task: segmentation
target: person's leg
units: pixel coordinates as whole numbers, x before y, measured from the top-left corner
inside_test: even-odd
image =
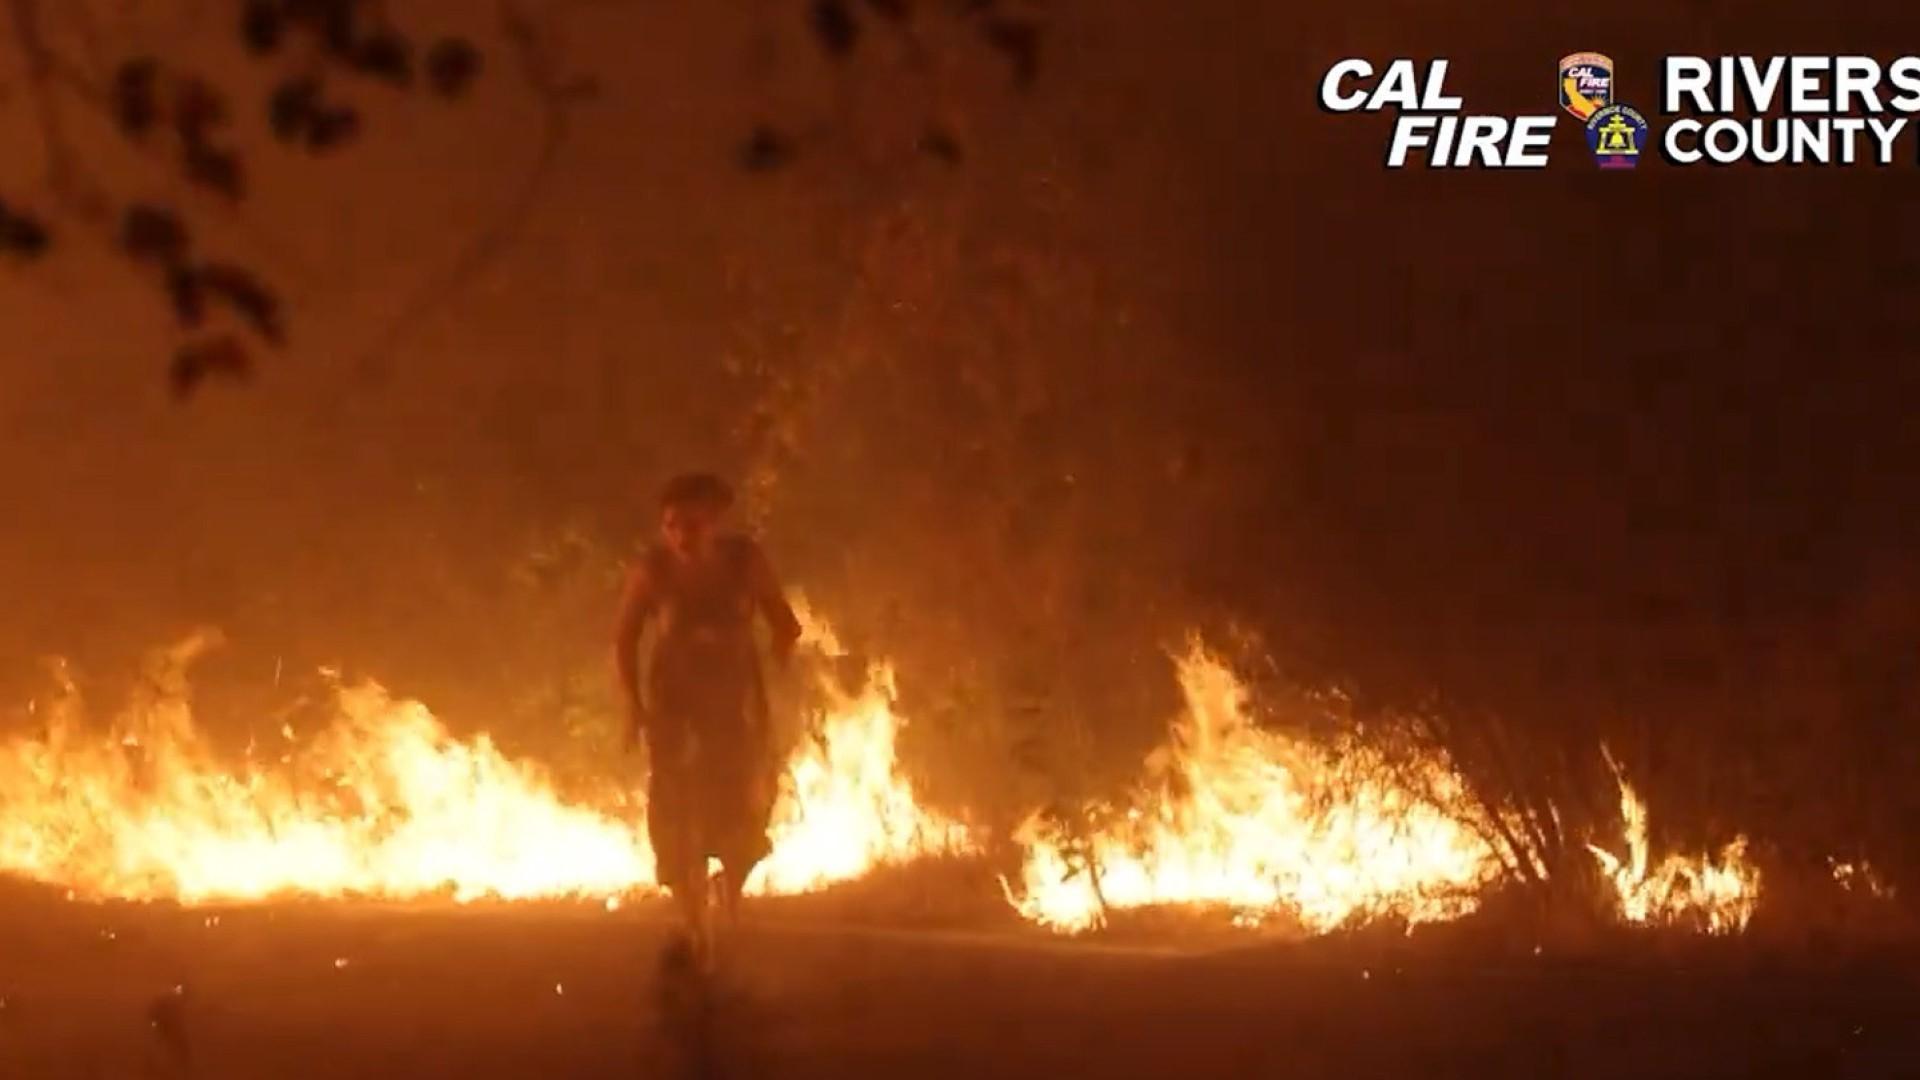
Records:
[[[758,865],[771,852],[767,837],[767,816],[753,807],[745,806],[740,808],[734,821],[730,823],[729,838],[721,858],[724,871],[723,907],[729,922],[737,922],[744,890]]]
[[[710,887],[705,858],[701,857],[697,866],[688,867],[689,882],[682,901],[683,914],[689,923],[695,965],[703,973],[711,973],[715,964],[715,946]]]
[[[737,921],[744,890],[756,867],[771,851],[768,834],[773,801],[773,779],[764,754],[750,741],[738,756],[728,781],[724,810],[723,849],[720,857],[724,869],[722,903],[729,922]]]
[[[751,873],[752,865],[736,857],[722,859],[721,891],[721,907],[728,926],[738,925],[740,905],[747,876]]]
[[[665,756],[656,754],[649,781],[648,834],[654,850],[658,883],[669,891],[680,916],[681,930],[696,957],[704,945],[706,897],[704,863],[693,829],[694,821],[686,770],[664,766]]]

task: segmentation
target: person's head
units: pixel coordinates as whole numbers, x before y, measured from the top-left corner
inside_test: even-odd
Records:
[[[710,473],[687,473],[674,477],[663,490],[660,498],[661,514],[660,529],[662,541],[677,558],[687,560],[699,557],[708,550],[719,523],[733,501],[733,492],[724,480]]]

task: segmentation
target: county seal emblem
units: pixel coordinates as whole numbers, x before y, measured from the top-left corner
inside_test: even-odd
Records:
[[[1613,101],[1614,62],[1608,56],[1592,52],[1580,52],[1563,57],[1559,62],[1559,102],[1562,108],[1583,123]]]
[[[1621,104],[1613,104],[1597,110],[1586,123],[1586,138],[1599,166],[1604,169],[1629,169],[1636,166],[1642,149],[1648,139],[1649,125],[1644,116],[1634,108]]]

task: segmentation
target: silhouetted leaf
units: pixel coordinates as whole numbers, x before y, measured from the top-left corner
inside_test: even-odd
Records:
[[[276,138],[283,142],[292,142],[305,134],[318,107],[321,85],[317,77],[303,76],[281,82],[270,95],[268,106],[269,123]]]
[[[243,268],[224,263],[210,263],[198,269],[197,280],[202,289],[224,300],[252,325],[262,338],[276,345],[284,344],[284,327],[281,321],[279,301],[255,275]]]
[[[308,27],[319,39],[324,46],[339,56],[350,52],[356,38],[356,18],[361,0],[285,0],[288,16]]]
[[[285,22],[282,6],[277,0],[247,0],[242,9],[240,32],[243,42],[250,51],[257,55],[265,55],[277,49],[283,37]]]
[[[134,204],[126,209],[122,217],[120,243],[124,251],[135,260],[153,260],[165,265],[177,264],[185,258],[188,244],[187,232],[179,217],[170,210],[145,204]]]
[[[384,31],[368,35],[356,45],[353,52],[353,67],[362,73],[403,88],[411,82],[413,71],[412,53],[408,42],[395,33]]]
[[[196,141],[186,144],[183,162],[186,174],[192,182],[216,191],[236,201],[244,195],[243,169],[239,158],[235,153]]]
[[[182,139],[189,142],[204,141],[213,129],[224,124],[228,118],[229,112],[225,97],[218,89],[204,79],[188,78],[176,83],[173,110],[174,123]]]
[[[124,134],[137,138],[149,132],[158,120],[157,88],[158,64],[152,58],[140,57],[124,61],[115,72],[112,99],[116,122]]]
[[[176,319],[184,329],[196,329],[205,319],[205,296],[197,272],[183,265],[177,265],[169,268],[166,280],[169,297]]]
[[[1039,69],[1040,35],[1039,27],[1029,20],[999,17],[987,19],[982,31],[988,44],[1006,56],[1012,68],[1015,84],[1023,88],[1030,86],[1037,77]]]
[[[44,255],[51,245],[51,232],[37,217],[15,216],[10,220],[7,239],[11,248],[26,258],[33,259]]]
[[[0,251],[9,252],[25,259],[34,259],[44,254],[51,245],[51,234],[45,225],[36,217],[10,208],[0,203]]]
[[[192,394],[207,377],[222,377],[242,381],[251,376],[253,369],[251,356],[243,343],[233,335],[223,335],[205,341],[186,344],[176,351],[168,377],[175,397],[183,399]]]
[[[961,163],[964,155],[958,143],[946,129],[938,126],[931,126],[923,132],[918,142],[919,149],[923,152],[947,165],[956,166]]]
[[[738,162],[741,168],[750,172],[765,172],[777,169],[791,161],[795,151],[794,145],[789,138],[769,125],[762,124],[755,127],[738,152]]]
[[[316,152],[325,152],[344,144],[358,134],[360,127],[360,117],[356,110],[347,106],[334,106],[320,109],[310,117],[307,132],[307,147]]]
[[[470,43],[458,38],[442,38],[432,46],[426,58],[427,77],[435,92],[449,98],[458,96],[466,91],[479,73],[481,64],[480,54]]]
[[[810,22],[823,50],[833,59],[841,59],[849,54],[857,43],[860,27],[845,0],[814,0],[811,9]]]

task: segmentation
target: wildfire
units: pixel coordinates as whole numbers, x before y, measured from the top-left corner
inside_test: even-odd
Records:
[[[1650,870],[1647,808],[1610,754],[1606,755],[1620,791],[1624,836],[1628,854],[1624,861],[1600,846],[1588,844],[1604,875],[1617,894],[1620,914],[1628,922],[1645,925],[1683,925],[1704,927],[1709,933],[1722,934],[1744,930],[1752,916],[1759,895],[1760,873],[1746,858],[1747,839],[1740,835],[1723,847],[1717,858],[1671,854]]]
[[[87,898],[173,899],[186,903],[251,901],[285,895],[453,898],[616,897],[657,887],[643,810],[568,802],[539,766],[505,756],[486,735],[456,739],[422,704],[394,699],[372,683],[337,689],[335,721],[317,737],[267,761],[222,759],[193,723],[185,669],[215,639],[201,635],[157,656],[142,689],[105,732],[88,730],[72,685],[40,715],[46,734],[0,743],[0,871],[59,885]],[[859,694],[834,693],[783,777],[774,830],[776,849],[753,883],[761,893],[805,891],[863,873],[878,863],[966,844],[964,829],[921,809],[895,767],[891,678],[882,669]]]
[[[1360,918],[1396,916],[1411,924],[1454,918],[1475,909],[1480,893],[1503,874],[1501,861],[1474,825],[1475,814],[1457,774],[1432,756],[1398,768],[1356,741],[1325,749],[1256,727],[1249,713],[1247,692],[1230,670],[1196,643],[1178,663],[1186,705],[1169,744],[1147,759],[1147,781],[1123,808],[1095,807],[1088,819],[1108,821],[1083,838],[1038,815],[1026,821],[1015,836],[1026,852],[1020,887],[1009,896],[1023,916],[1069,933],[1100,926],[1109,911],[1167,904],[1224,907],[1243,925],[1285,914],[1311,931],[1325,931]]]
[[[1311,933],[1378,918],[1397,918],[1410,926],[1465,916],[1507,872],[1488,839],[1487,822],[1459,775],[1436,753],[1393,764],[1355,739],[1325,749],[1254,726],[1245,689],[1229,669],[1197,644],[1178,662],[1186,706],[1169,743],[1147,759],[1147,779],[1123,807],[1095,806],[1085,817],[1095,825],[1083,836],[1042,815],[1029,818],[1015,836],[1026,852],[1020,885],[1008,898],[1025,917],[1058,930],[1075,933],[1103,925],[1111,911],[1161,904],[1227,908],[1243,926],[1286,915]],[[1671,855],[1650,869],[1646,808],[1616,765],[1628,859],[1590,845],[1616,898],[1619,917],[1633,924],[1680,924],[1724,934],[1746,928],[1757,900],[1760,879],[1740,836],[1714,857]]]
[[[596,898],[609,906],[658,888],[641,799],[626,792],[593,799],[563,795],[541,766],[506,756],[486,734],[456,739],[423,704],[394,698],[374,683],[335,686],[331,724],[304,742],[283,726],[284,748],[235,760],[218,753],[193,722],[186,670],[216,639],[204,634],[158,654],[132,701],[105,729],[89,727],[72,683],[35,715],[44,733],[0,742],[0,871],[66,887],[75,897],[236,903],[284,896],[477,899]],[[1323,746],[1257,726],[1244,685],[1197,642],[1177,664],[1186,704],[1169,743],[1147,759],[1144,781],[1121,804],[1088,806],[1083,826],[1036,813],[1014,832],[1024,864],[1007,897],[1027,920],[1067,933],[1092,929],[1116,911],[1164,904],[1227,909],[1242,926],[1284,917],[1313,933],[1379,917],[1415,925],[1467,915],[1507,872],[1480,803],[1437,751],[1390,755],[1352,735]],[[962,823],[921,806],[894,755],[900,719],[892,669],[880,662],[850,691],[823,666],[805,736],[786,762],[770,832],[774,850],[747,885],[757,895],[802,893],[922,856],[978,851],[977,837]],[[1739,837],[1714,856],[1650,858],[1646,807],[1618,768],[1626,858],[1590,845],[1628,923],[1693,925],[1717,934],[1744,929],[1756,904],[1760,878]],[[807,649],[830,658],[844,655],[827,625],[801,608]],[[1876,879],[1848,864],[1833,871],[1842,884]]]
[[[891,666],[874,662],[859,693],[849,695],[832,676],[821,675],[817,688],[828,705],[813,717],[812,729],[788,758],[768,835],[775,847],[747,881],[747,891],[754,896],[807,892],[859,876],[882,863],[900,863],[925,855],[973,850],[973,838],[965,825],[921,807],[895,759],[895,739],[903,723],[892,708],[898,694]],[[792,608],[801,623],[801,648],[836,660],[848,654],[829,624],[797,593]]]
[[[1896,894],[1896,889],[1884,881],[1875,867],[1867,861],[1842,861],[1830,856],[1827,861],[1833,881],[1842,889],[1851,893],[1860,893],[1875,899],[1892,899]]]
[[[875,865],[905,861],[928,853],[964,853],[975,846],[967,829],[958,822],[919,807],[911,786],[898,773],[894,743],[902,721],[892,712],[897,690],[891,666],[876,664],[869,669],[864,689],[850,696],[830,679],[822,678],[820,690],[831,704],[819,718],[819,725],[789,757],[769,834],[774,848],[748,881],[748,891],[757,895],[805,892],[859,876]],[[803,640],[829,657],[845,655],[829,631],[801,605],[795,606],[808,630]]]

